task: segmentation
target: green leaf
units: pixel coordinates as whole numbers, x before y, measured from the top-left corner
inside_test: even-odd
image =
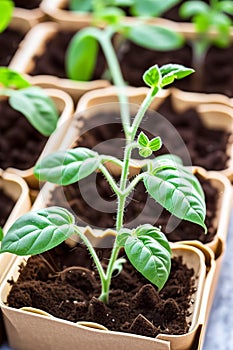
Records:
[[[176,79],[181,79],[193,73],[194,71],[194,69],[185,67],[185,66],[177,64],[167,64],[160,67],[160,71],[162,76],[162,80],[161,87],[163,87],[172,83]]]
[[[58,118],[58,114],[54,103],[50,97],[46,95],[42,89],[38,87],[31,87],[23,89],[12,92],[9,99],[9,103],[12,108],[20,112],[25,116],[35,129],[45,136],[49,136],[56,129]]]
[[[141,131],[139,135],[138,134],[138,139],[137,141],[139,145],[143,147],[147,147],[148,143],[149,145],[149,141],[148,137],[144,134],[145,133]]]
[[[215,8],[220,11],[227,13],[231,15],[233,15],[233,2],[231,1],[220,1],[216,3]]]
[[[129,236],[125,242],[124,248],[127,256],[133,266],[146,278],[152,283],[156,285],[160,289],[163,287],[167,280],[170,272],[171,266],[171,252],[169,244],[165,236],[159,229],[154,227],[150,225],[143,225],[134,230],[133,234]]]
[[[74,217],[68,210],[57,207],[51,207],[45,209],[30,212],[17,219],[15,223],[11,227],[3,239],[1,247],[1,253],[8,252],[18,255],[23,255],[40,254],[60,244],[74,233],[73,224],[74,226]]]
[[[179,13],[180,16],[185,19],[190,18],[198,14],[203,13],[209,13],[210,11],[210,6],[204,2],[202,1],[186,1],[185,3],[180,6]]]
[[[150,140],[149,144],[149,148],[153,151],[158,151],[162,146],[162,142],[160,137],[156,137],[154,138],[151,140]]]
[[[20,89],[28,87],[31,85],[21,74],[17,72],[6,67],[0,67],[0,84],[7,88],[13,88]]]
[[[116,239],[116,243],[118,247],[124,247],[125,245],[126,240],[132,235],[132,230],[126,228],[122,228],[117,234]]]
[[[110,25],[118,24],[125,15],[125,13],[122,9],[114,7],[108,7],[103,9],[102,9],[95,14],[97,19],[106,23]]]
[[[179,0],[162,0],[164,1],[158,0],[134,0],[134,4],[130,10],[131,10],[132,15],[136,16],[140,16],[157,17],[161,15],[170,8],[174,6],[181,1]]]
[[[195,176],[182,166],[179,166],[176,170],[173,166],[163,167],[154,168],[153,173],[145,173],[143,180],[148,193],[163,207],[178,218],[195,223],[201,226],[206,230],[206,227],[204,222],[206,213],[204,195],[201,186]]]
[[[61,185],[68,185],[78,181],[88,176],[92,173],[99,167],[100,163],[100,158],[98,153],[92,151],[86,148],[79,147],[79,148],[72,149],[65,151],[56,152],[47,156],[36,164],[34,171],[35,176],[41,181],[47,181]]]
[[[7,27],[11,20],[14,8],[14,4],[13,1],[9,0],[1,0],[0,3],[0,33],[4,31]]]
[[[144,147],[146,148],[141,148],[139,151],[140,156],[145,157],[143,158],[148,158],[152,153],[151,149],[148,147],[149,148]]]
[[[184,42],[183,36],[169,29],[153,25],[149,25],[144,23],[139,25],[138,23],[135,25],[131,25],[127,24],[125,27],[125,30],[123,34],[126,38],[130,40],[136,44],[147,49],[163,51],[171,50],[179,48],[183,46]]]
[[[4,233],[2,227],[0,227],[0,242],[1,242],[4,236]]]
[[[92,8],[92,4],[93,0],[69,0],[69,8],[71,11],[84,12],[91,12]]]
[[[96,63],[98,51],[98,44],[97,39],[90,35],[91,34],[86,34],[85,29],[78,32],[72,39],[68,47],[66,54],[66,62],[65,60],[67,74],[70,79],[81,81],[88,81],[92,78]]]
[[[155,95],[158,91],[161,83],[162,77],[158,65],[155,65],[151,67],[143,74],[143,79],[146,84],[152,88],[154,88],[154,93]]]

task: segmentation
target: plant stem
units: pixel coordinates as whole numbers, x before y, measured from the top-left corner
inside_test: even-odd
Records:
[[[118,88],[117,92],[120,104],[122,123],[126,137],[126,140],[128,140],[128,129],[130,126],[130,116],[128,99],[125,90],[125,84],[119,63],[111,41],[112,36],[114,33],[114,29],[110,26],[100,33],[103,34],[98,37],[100,43],[104,52],[111,74],[114,85]]]
[[[87,237],[86,236],[86,235],[81,232],[76,225],[74,225],[74,229],[75,233],[79,236],[86,246],[90,253],[93,259],[100,277],[102,290],[101,292],[101,296],[104,292],[105,294],[105,288],[106,280],[107,278],[100,261],[91,243]]]
[[[115,194],[120,195],[121,192],[119,187],[117,185],[115,181],[111,175],[108,170],[105,166],[101,164],[99,167],[100,170],[106,178],[109,183],[111,187]]]

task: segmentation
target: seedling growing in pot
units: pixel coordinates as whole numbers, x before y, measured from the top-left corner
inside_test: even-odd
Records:
[[[8,26],[11,20],[13,12],[14,6],[14,5],[13,1],[9,0],[1,0],[0,3],[0,33],[4,31]]]
[[[125,260],[118,257],[122,247],[132,265],[146,278],[160,289],[164,286],[169,275],[171,264],[171,252],[169,244],[165,236],[158,227],[146,224],[131,230],[124,228],[124,212],[127,199],[137,184],[142,180],[149,194],[161,205],[178,218],[190,221],[202,226],[206,232],[206,227],[204,223],[205,215],[205,202],[202,189],[197,179],[179,162],[175,163],[170,156],[163,156],[152,159],[147,158],[151,153],[160,149],[162,142],[160,138],[156,137],[150,140],[142,131],[137,137],[138,130],[146,111],[161,88],[192,73],[193,70],[180,65],[168,64],[160,68],[156,65],[145,72],[143,79],[150,88],[147,95],[131,123],[124,125],[126,143],[123,160],[107,155],[101,155],[89,149],[83,147],[58,152],[50,155],[38,162],[34,171],[38,179],[66,186],[82,179],[98,170],[104,175],[118,199],[118,206],[116,216],[116,237],[107,268],[103,268],[92,244],[75,223],[73,215],[64,208],[53,207],[28,213],[17,220],[10,229],[2,241],[1,252],[9,252],[19,255],[28,255],[42,253],[56,246],[75,233],[79,236],[89,251],[98,271],[101,282],[101,289],[100,300],[108,303],[112,276],[114,271],[122,269]],[[140,155],[145,158],[146,164],[141,173],[129,180],[129,167],[133,148],[138,150]],[[118,184],[105,165],[110,162],[117,165],[121,168],[121,177]],[[122,123],[126,122],[122,118]]]
[[[232,21],[229,15],[233,15],[233,1],[210,0],[210,5],[202,1],[194,0],[185,2],[180,8],[180,16],[185,19],[191,18],[197,34],[197,38],[192,41],[193,57],[193,62],[192,67],[196,70],[198,74],[194,75],[194,89],[199,91],[201,87],[200,85],[204,75],[204,62],[208,51],[211,46],[214,45],[220,48],[225,48],[229,46],[231,42],[230,38],[230,34],[232,23]]]
[[[55,106],[53,102],[45,93],[42,89],[38,87],[34,87],[20,74],[8,68],[4,67],[0,67],[0,96],[4,96],[8,98],[9,104],[13,109],[23,114],[30,124],[43,135],[47,136],[51,135],[56,128],[58,119],[58,114]]]
[[[121,12],[123,8],[124,9],[128,9],[129,13],[133,16],[144,17],[157,17],[161,16],[164,12],[168,10],[180,2],[180,0],[163,0],[165,1],[157,0],[143,0],[145,1],[137,0],[79,0],[69,0],[69,7],[71,11],[84,12],[94,12],[98,11],[100,12],[104,10],[108,7],[118,9],[120,6]]]

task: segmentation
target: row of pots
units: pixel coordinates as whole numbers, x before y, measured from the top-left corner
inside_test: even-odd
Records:
[[[195,270],[197,292],[195,296],[196,300],[192,311],[190,331],[186,334],[180,335],[169,335],[161,334],[154,339],[140,336],[124,334],[101,329],[86,328],[91,325],[81,323],[77,325],[51,316],[40,310],[29,309],[26,304],[24,310],[13,309],[5,305],[6,300],[10,287],[6,280],[18,278],[18,265],[27,258],[18,258],[7,255],[1,257],[3,261],[2,265],[1,304],[10,344],[14,349],[21,350],[32,349],[36,343],[38,349],[52,349],[55,343],[57,349],[63,349],[68,345],[70,349],[75,349],[79,343],[81,349],[101,349],[107,346],[116,349],[133,348],[137,349],[154,347],[154,349],[174,350],[201,349],[209,313],[225,247],[231,207],[232,188],[229,179],[232,179],[232,147],[230,144],[228,150],[230,158],[226,169],[218,172],[195,169],[208,179],[219,190],[218,213],[216,218],[217,235],[210,244],[205,245],[192,241],[173,244],[173,256],[182,254],[185,263]],[[105,81],[82,83],[76,83],[54,77],[35,76],[30,78],[32,83],[44,87],[55,87],[64,91],[48,90],[49,95],[53,98],[61,114],[58,130],[53,134],[41,156],[49,153],[57,149],[65,149],[72,146],[79,135],[79,131],[82,125],[81,116],[85,110],[88,119],[96,112],[97,106],[106,103],[114,104],[118,99],[114,88],[107,88],[109,82]],[[174,89],[162,93],[151,108],[157,108],[167,96],[171,95],[177,110],[192,107],[197,108],[205,125],[210,128],[220,127],[232,134],[232,100],[223,95],[209,95],[186,93]],[[32,64],[32,58],[35,49],[43,50],[45,37],[53,35],[59,25],[52,23],[45,23],[37,26],[30,32],[12,61],[10,67],[29,75]],[[32,174],[32,169],[23,172],[12,168],[2,173],[2,178],[8,173],[15,173],[26,180],[31,189],[38,189],[38,184]],[[48,195],[52,189],[51,185],[46,184],[41,191],[33,206],[34,210],[45,206],[48,202]],[[131,104],[138,104],[144,99],[146,89],[142,88],[137,89],[129,88],[127,92]],[[103,87],[107,89],[88,93],[80,99],[76,112],[77,120],[71,118],[73,111],[73,103],[68,93],[77,101],[86,92],[90,90]],[[27,199],[22,206],[24,212],[30,209],[30,205],[27,188]],[[5,231],[20,213],[10,217],[4,228]],[[132,171],[137,171],[138,165],[130,167]],[[35,331],[28,332],[28,323]],[[97,236],[102,235],[102,232],[97,232]],[[14,196],[18,193],[14,189]],[[91,235],[93,231],[86,233]],[[67,132],[69,126],[71,131]],[[45,0],[41,3],[46,4]]]

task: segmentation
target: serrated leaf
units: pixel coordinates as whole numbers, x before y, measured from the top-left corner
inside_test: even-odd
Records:
[[[170,8],[176,5],[181,0],[162,0],[164,1],[158,0],[134,0],[134,4],[131,9],[130,8],[131,12],[134,16],[140,16],[157,17],[161,15]]]
[[[160,137],[156,137],[154,138],[151,140],[150,140],[149,144],[149,148],[153,151],[158,151],[162,146],[162,142]]]
[[[65,186],[71,184],[80,180],[88,176],[92,173],[99,167],[100,163],[100,159],[97,153],[86,148],[79,147],[79,148],[72,149],[65,151],[56,152],[47,156],[37,163],[34,169],[34,173],[37,178],[41,181],[47,181],[61,185]]]
[[[145,133],[141,131],[139,135],[138,136],[138,137],[137,141],[140,146],[145,147],[149,144],[149,140],[148,137],[144,134]]]
[[[32,125],[38,131],[45,136],[49,136],[56,129],[58,118],[58,114],[54,103],[50,97],[46,95],[42,89],[38,87],[29,87],[24,89],[13,91],[9,99],[9,103],[12,108],[22,113]]]
[[[143,79],[144,81],[147,85],[156,89],[159,89],[161,82],[161,75],[160,70],[158,66],[159,65],[155,65],[151,67],[143,74]]]
[[[11,20],[14,8],[14,4],[13,1],[9,0],[1,0],[0,3],[0,33],[4,31],[7,27]]]
[[[171,252],[169,244],[165,236],[159,229],[154,227],[150,225],[143,225],[134,231],[133,235],[129,236],[125,243],[124,248],[127,256],[133,266],[146,278],[160,289],[163,287],[166,282],[170,272],[171,264]]]
[[[210,9],[209,5],[202,1],[196,1],[192,0],[194,1],[187,1],[180,6],[179,13],[180,16],[185,19],[190,18],[200,13],[209,13]]]
[[[20,89],[28,87],[32,85],[19,73],[13,70],[6,67],[0,67],[0,84],[7,88],[11,88]]]
[[[71,11],[84,12],[91,12],[92,8],[92,6],[93,0],[69,0],[69,8]]]
[[[206,210],[204,196],[201,186],[195,176],[183,167],[181,166],[175,170],[173,167],[154,169],[153,173],[147,173],[143,179],[146,188],[149,194],[163,207],[178,218],[195,223],[201,226],[206,230],[205,221]]]
[[[160,67],[160,70],[162,77],[161,87],[163,87],[170,84],[176,79],[181,79],[193,73],[194,71],[194,69],[185,67],[185,66],[177,64],[167,64]]]
[[[126,29],[124,33],[124,36],[136,44],[142,47],[153,50],[165,51],[170,50],[176,49],[183,46],[184,41],[183,37],[179,34],[166,28],[160,27],[153,25],[149,25],[144,23],[139,25],[138,23],[135,25],[131,25],[127,24]]]
[[[1,253],[8,252],[18,255],[29,255],[42,253],[60,244],[74,233],[73,224],[74,226],[74,217],[68,210],[57,207],[52,207],[32,212],[30,212],[17,219],[8,231],[2,241],[1,248]]]
[[[65,61],[67,74],[69,78],[74,80],[81,81],[88,81],[92,78],[96,63],[98,51],[98,44],[97,40],[92,35],[86,34],[85,29],[78,32],[72,39],[68,47],[66,54],[66,59]]]

